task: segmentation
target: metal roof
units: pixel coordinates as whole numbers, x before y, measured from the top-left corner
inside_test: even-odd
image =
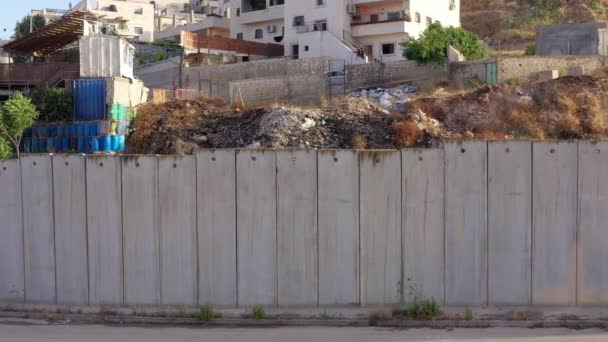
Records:
[[[12,41],[3,46],[4,51],[10,52],[15,55],[26,55],[43,56],[48,54],[78,40],[84,33],[84,21],[87,20],[95,21],[99,19],[94,13],[83,11],[75,11],[69,13],[57,20],[33,32],[29,33],[23,37]]]

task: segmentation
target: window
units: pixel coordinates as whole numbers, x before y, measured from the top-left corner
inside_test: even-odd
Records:
[[[134,30],[135,34],[140,35],[144,33],[144,31],[142,27],[134,27]]]
[[[305,17],[303,16],[297,16],[295,17],[294,18],[294,26],[303,26],[305,21]]]
[[[244,33],[240,32],[236,34],[236,39],[239,40],[243,40],[243,34]]]
[[[429,26],[432,24],[432,18],[428,17],[426,17],[426,25]]]
[[[284,5],[284,1],[286,0],[270,0],[270,6],[273,6]]]
[[[322,6],[326,5],[326,0],[316,0],[317,6]]]
[[[256,29],[255,34],[255,39],[263,39],[263,30],[261,29]]]
[[[242,9],[238,8],[236,10],[236,15],[237,17],[240,16],[241,12],[241,10]]]
[[[420,13],[416,12],[415,15],[415,22],[417,23],[421,23],[421,17]]]
[[[307,44],[304,48],[305,51],[309,51],[309,47]]]
[[[382,44],[382,54],[385,55],[391,55],[395,53],[395,45],[394,43],[391,43],[387,44]]]
[[[137,8],[139,9],[135,9],[134,12],[135,15],[143,15],[143,8]]]
[[[320,21],[315,21],[314,26],[314,31],[327,31],[327,21],[325,20],[318,20]]]

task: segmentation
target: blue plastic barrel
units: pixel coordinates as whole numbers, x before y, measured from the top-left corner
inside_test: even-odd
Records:
[[[81,136],[80,135],[77,139],[77,152],[80,153],[86,153],[87,148],[86,139],[85,137]]]
[[[40,138],[39,141],[39,148],[38,153],[43,153],[47,152],[47,138]]]
[[[116,136],[117,141],[118,139],[116,151],[121,152],[125,151],[126,143],[125,145],[126,140],[124,135],[119,135],[121,136]]]
[[[31,138],[25,137],[27,138],[23,138],[21,144],[22,144],[21,149],[22,152],[27,153],[31,153]]]
[[[99,152],[100,148],[99,143],[99,138],[97,137],[90,137],[88,138],[89,144],[88,149],[89,153],[94,153]]]
[[[93,123],[89,123],[87,124],[89,133],[89,136],[93,137],[97,137],[99,135],[98,128],[98,124],[94,122]]]
[[[76,127],[77,131],[77,136],[80,137],[84,136],[84,124],[82,123],[78,123]]]
[[[105,152],[108,152],[112,150],[112,140],[111,136],[107,135],[101,137],[101,150]]]
[[[49,137],[48,136],[48,128],[45,126],[39,126],[37,127],[38,133],[38,137],[43,138]]]
[[[54,138],[51,137],[46,139],[46,151],[51,153],[54,152],[55,152],[55,138]]]
[[[32,137],[31,142],[31,153],[38,153],[40,149],[39,140],[40,139],[36,137]]]
[[[60,142],[61,148],[61,152],[67,152],[70,150],[69,145],[70,138],[68,137],[62,137],[60,138],[61,144]]]

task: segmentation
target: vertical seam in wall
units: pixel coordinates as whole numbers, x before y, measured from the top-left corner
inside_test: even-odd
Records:
[[[160,187],[159,183],[160,173],[160,168],[158,160],[158,157],[154,157],[155,169],[155,176],[154,181],[156,190],[154,195],[155,197],[154,201],[155,215],[155,224],[154,231],[155,237],[156,253],[155,257],[156,261],[156,269],[157,273],[156,286],[155,301],[159,306],[162,302],[162,293],[161,282],[162,278],[161,259],[161,248],[160,225]]]
[[[403,150],[399,150],[399,165],[400,175],[399,179],[400,191],[400,201],[399,205],[400,217],[399,227],[400,235],[400,240],[399,244],[400,250],[400,283],[399,287],[400,295],[400,302],[402,305],[405,301],[404,288],[404,279],[405,281],[404,268],[405,261],[404,259],[405,255],[404,250],[404,200],[404,191],[405,189],[403,185]]]
[[[579,181],[580,167],[580,142],[576,142],[576,200],[576,212],[575,239],[575,260],[574,265],[575,271],[574,304],[578,306],[579,300],[578,292],[579,294],[578,284],[579,268],[578,270],[579,250],[579,240],[580,218],[580,201],[579,197],[580,187]]]
[[[84,179],[85,201],[85,238],[86,264],[87,282],[86,280],[87,286],[87,297],[86,301],[89,306],[90,304],[90,264],[89,241],[89,236],[88,213],[88,201],[87,196],[88,198],[87,165],[87,158],[83,156],[82,158],[84,166]]]
[[[236,288],[235,299],[236,307],[239,308],[239,264],[238,255],[239,257],[238,248],[238,224],[239,226],[238,217],[238,173],[237,162],[238,150],[233,150],[234,158],[233,156],[234,168],[234,182],[235,186],[234,190],[235,216],[235,263],[236,266],[235,271],[235,284]]]
[[[274,176],[275,188],[275,239],[275,284],[276,288],[275,301],[275,307],[279,307],[279,262],[279,240],[278,233],[279,229],[278,224],[279,197],[278,180],[278,163],[277,152],[273,150],[272,154],[274,158],[274,162],[275,172]]]
[[[359,266],[358,278],[359,286],[358,292],[359,300],[359,305],[364,307],[363,294],[363,255],[362,257],[363,251],[362,235],[361,208],[361,191],[362,193],[361,184],[362,184],[361,179],[362,179],[361,174],[361,160],[359,151],[354,151],[357,159],[358,177],[358,217],[359,253],[358,252]]]
[[[443,304],[447,306],[447,278],[446,273],[447,265],[446,261],[447,251],[447,205],[448,199],[446,182],[447,184],[447,157],[448,155],[445,143],[442,144],[443,152],[443,198],[444,196],[443,203],[444,201],[443,210],[443,273]]]
[[[162,239],[163,235],[162,233],[161,210],[162,205],[161,200],[161,192],[160,181],[161,175],[160,158],[157,154],[156,159],[157,169],[158,174],[157,181],[157,192],[158,208],[157,213],[158,229],[159,263],[159,285],[160,295],[159,297],[161,306],[164,302],[164,298],[163,287],[164,286],[163,279],[163,246]]]
[[[531,161],[530,170],[530,204],[531,208],[530,213],[529,250],[529,258],[530,256],[529,265],[529,283],[528,304],[532,306],[533,300],[533,266],[534,238],[534,142],[530,142],[530,157]]]
[[[315,193],[316,211],[315,215],[316,227],[316,250],[317,256],[316,261],[317,291],[316,302],[317,307],[320,306],[320,239],[319,216],[319,159],[318,150],[314,150],[316,178],[315,179]]]
[[[20,184],[21,190],[20,188],[21,200],[21,221],[22,249],[22,253],[23,285],[23,302],[26,303],[27,301],[27,285],[26,280],[27,282],[26,271],[27,271],[26,264],[26,246],[25,233],[24,210],[23,187],[23,167],[22,158],[19,158],[19,168]]]
[[[116,158],[115,156],[114,160],[118,159],[119,169],[119,179],[120,191],[119,189],[120,195],[120,209],[121,207],[120,213],[121,217],[120,221],[121,237],[121,256],[122,270],[121,268],[122,276],[122,294],[121,303],[125,304],[126,300],[126,296],[125,294],[126,290],[125,283],[125,256],[124,221],[123,197],[122,180],[122,158],[120,157]]]
[[[51,176],[50,180],[51,186],[51,196],[50,196],[52,216],[52,223],[53,249],[54,287],[54,303],[57,304],[58,302],[58,296],[57,273],[57,263],[56,228],[55,202],[54,199],[55,192],[54,183],[54,167],[53,169],[54,157],[51,155],[49,155],[50,165],[50,172]]]
[[[195,301],[197,305],[199,303],[200,295],[200,273],[199,250],[199,243],[198,220],[198,172],[197,155],[196,153],[190,158],[195,166],[193,166],[194,172],[194,182],[195,186],[194,201],[194,237],[195,271],[196,275],[195,284]]]
[[[486,286],[486,293],[485,304],[489,306],[490,298],[490,253],[489,248],[490,240],[489,217],[490,213],[489,196],[489,189],[490,185],[489,178],[489,142],[486,141],[485,144],[486,150],[485,177],[486,203],[486,213],[485,222],[486,238],[485,243],[486,255],[485,264],[486,272],[485,276]]]

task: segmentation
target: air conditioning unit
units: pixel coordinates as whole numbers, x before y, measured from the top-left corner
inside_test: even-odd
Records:
[[[347,6],[347,10],[348,14],[356,14],[357,10],[357,5],[355,4],[348,4]]]
[[[275,33],[277,30],[277,26],[274,24],[270,25],[268,25],[267,28],[267,32],[270,33]]]

